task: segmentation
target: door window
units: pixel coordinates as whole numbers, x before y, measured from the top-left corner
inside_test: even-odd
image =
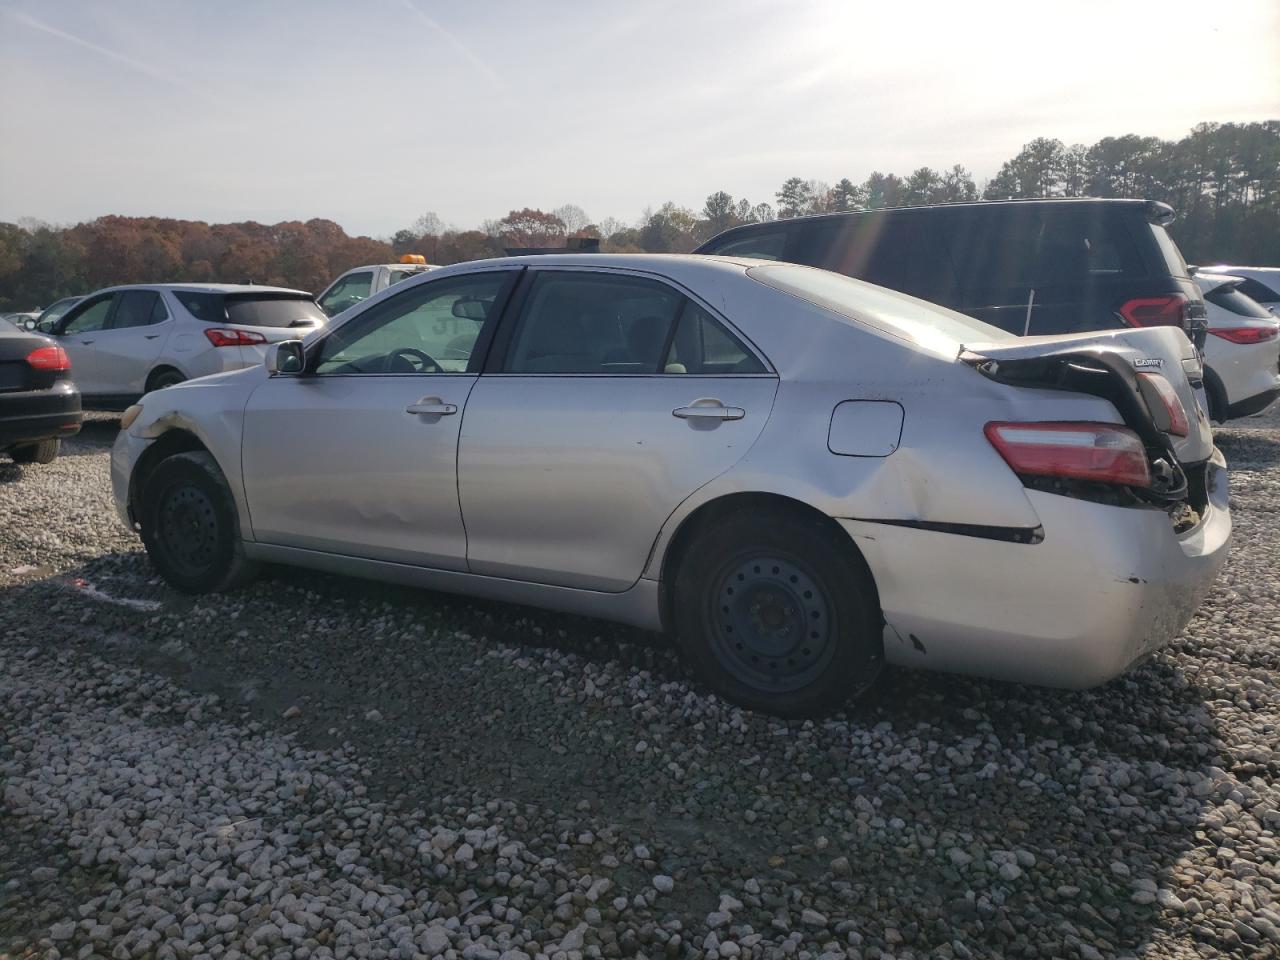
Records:
[[[496,318],[512,270],[459,276],[420,285],[369,309],[341,327],[324,341],[316,368],[318,374],[375,374],[466,373],[487,320]]]
[[[516,329],[504,366],[506,372],[531,374],[657,374],[668,346],[668,338],[685,299],[678,291],[656,281],[628,276],[554,271],[537,274]]]
[[[117,295],[117,305],[111,321],[112,329],[147,326],[167,319],[167,313],[159,296],[153,291],[126,290]]]
[[[369,297],[374,274],[370,271],[361,271],[341,277],[319,302],[326,315],[333,316]]]
[[[727,330],[706,311],[691,301],[686,302],[664,365],[664,373],[671,374],[714,375],[719,374],[754,374],[767,372],[760,360],[746,349],[740,340]]]
[[[96,331],[104,328],[110,311],[113,299],[113,295],[106,295],[99,299],[96,299],[80,306],[67,317],[61,332],[64,334],[81,333]]]
[[[786,244],[787,234],[781,231],[754,234],[739,240],[733,240],[721,247],[709,252],[715,255],[774,260],[782,259]]]

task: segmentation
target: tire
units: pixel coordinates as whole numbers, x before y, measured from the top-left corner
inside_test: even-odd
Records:
[[[673,596],[675,627],[692,666],[706,684],[732,703],[789,719],[824,714],[867,690],[879,675],[883,662],[882,621],[872,580],[851,542],[845,542],[819,521],[783,513],[764,516],[742,513],[718,522],[695,540],[679,562]]]
[[[10,456],[15,463],[24,464],[36,463],[41,464],[49,464],[55,460],[60,450],[60,438],[52,438],[35,443],[13,448],[10,452]]]
[[[161,371],[152,375],[149,381],[147,388],[148,392],[163,389],[185,381],[187,378],[180,372],[174,369],[170,368]]]
[[[175,589],[191,594],[227,591],[247,583],[256,575],[259,565],[245,557],[235,500],[215,459],[205,451],[179,453],[160,462],[146,482],[140,505],[141,534],[146,550],[159,574]]]

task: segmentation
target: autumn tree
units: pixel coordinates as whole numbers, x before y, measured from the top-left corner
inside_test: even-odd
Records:
[[[564,222],[554,214],[531,208],[525,208],[521,210],[514,210],[496,223],[496,234],[505,247],[542,247],[563,246],[566,234],[566,228]]]

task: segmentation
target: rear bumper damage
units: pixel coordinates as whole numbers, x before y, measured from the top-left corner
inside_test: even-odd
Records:
[[[875,578],[886,623],[885,654],[890,663],[1056,687],[1087,688],[1110,680],[1175,638],[1197,610],[1226,559],[1231,531],[1225,461],[1216,450],[1207,470],[1208,502],[1201,512],[1201,522],[1185,534],[1175,534],[1168,514],[1161,509],[1105,505],[1033,490],[1026,491],[1042,523],[1043,541],[1021,543],[857,520],[839,520],[862,551]]]

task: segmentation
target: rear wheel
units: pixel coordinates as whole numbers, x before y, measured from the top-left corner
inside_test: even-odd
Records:
[[[15,463],[24,464],[34,463],[47,464],[55,461],[60,449],[60,439],[53,438],[10,449],[10,455]]]
[[[871,686],[883,665],[880,618],[870,577],[851,543],[844,543],[820,521],[783,514],[766,517],[743,514],[717,523],[694,542],[679,563],[674,593],[676,626],[693,666],[708,685],[735,704],[787,717],[823,714]]]
[[[157,571],[172,587],[188,594],[230,590],[251,580],[259,566],[245,557],[234,498],[214,458],[204,450],[177,454],[160,462],[146,482],[140,510],[142,540]]]
[[[148,391],[163,389],[185,381],[186,379],[180,371],[171,368],[154,372],[149,379],[147,387]]]

